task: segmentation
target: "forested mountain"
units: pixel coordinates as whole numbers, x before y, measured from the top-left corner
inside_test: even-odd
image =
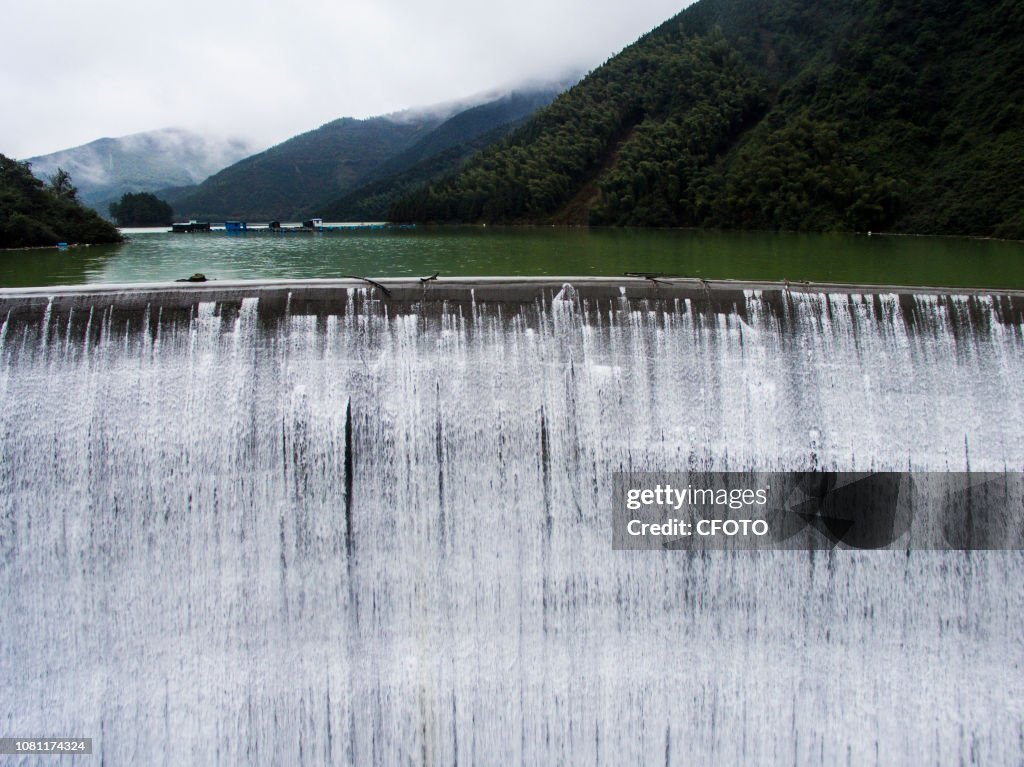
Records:
[[[7,248],[54,245],[60,242],[88,244],[118,242],[121,238],[116,228],[103,219],[94,211],[79,204],[76,190],[67,174],[60,173],[48,184],[35,177],[28,165],[0,155],[0,248]]]
[[[251,220],[300,219],[317,203],[336,196],[359,182],[385,160],[405,149],[436,126],[441,120],[430,115],[419,118],[386,116],[362,120],[350,118],[338,119],[243,160],[217,173],[183,196],[162,194],[173,206],[179,217],[209,218],[213,219],[242,218]]]
[[[480,154],[457,173],[407,195],[391,209],[396,220],[543,222],[809,230],[887,230],[1024,237],[1024,77],[1024,4],[1010,0],[700,0],[597,69],[508,138]]]
[[[456,169],[470,157],[507,135],[538,109],[550,103],[563,88],[559,85],[513,92],[455,114],[406,150],[384,162],[357,188],[318,207],[316,212],[331,220],[369,221],[385,219],[390,208],[402,195],[429,181]]]
[[[110,202],[118,200],[125,193],[150,192],[172,186],[190,186],[198,183],[212,174],[254,152],[257,148],[243,139],[221,139],[177,128],[145,132],[117,138],[102,138],[84,145],[29,159],[33,171],[39,178],[46,179],[60,167],[69,172],[78,188],[78,198],[85,204],[105,215]]]
[[[373,193],[368,190],[351,198],[346,196],[354,190],[385,178],[402,174],[419,164],[440,170],[415,172],[411,180],[403,178],[390,188],[406,190],[458,165],[459,160],[480,149],[480,136],[521,119],[552,99],[562,88],[545,86],[496,97],[470,106],[451,104],[366,119],[342,118],[295,137],[221,171],[193,189],[162,190],[161,196],[171,202],[180,217],[262,220],[281,219],[297,220],[315,215],[334,217],[353,206],[341,199],[358,201]],[[394,190],[372,204],[383,214],[399,194]]]

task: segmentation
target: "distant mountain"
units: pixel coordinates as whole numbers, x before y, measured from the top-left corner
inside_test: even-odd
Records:
[[[178,217],[221,219],[236,218],[251,220],[295,220],[306,216],[317,203],[335,196],[357,184],[386,160],[409,147],[441,122],[442,117],[398,115],[364,119],[342,118],[295,137],[253,156],[244,159],[210,177],[193,190],[169,194]]]
[[[33,175],[27,165],[0,155],[0,248],[51,246],[63,242],[71,244],[113,243],[122,240],[116,228],[89,209],[79,204],[74,187],[65,183],[59,188],[45,184]]]
[[[296,220],[315,215],[336,217],[353,208],[345,200],[358,189],[398,175],[424,164],[413,176],[399,179],[403,191],[454,168],[489,142],[480,143],[483,136],[519,121],[553,99],[563,86],[544,85],[365,119],[341,118],[240,161],[190,189],[163,189],[160,196],[172,203],[179,217],[219,219],[238,218],[249,220]],[[394,191],[383,203],[378,199],[373,210],[385,210],[400,194]]]
[[[392,208],[397,220],[541,222],[807,230],[885,230],[1024,238],[1024,21],[1020,0],[715,0],[700,0],[608,61],[508,138],[477,156],[453,175],[408,194]]]
[[[60,167],[69,172],[79,191],[79,200],[106,216],[109,202],[118,200],[125,192],[152,192],[169,187],[193,186],[221,169],[256,151],[256,147],[245,140],[214,138],[183,129],[172,128],[141,133],[117,138],[103,138],[81,146],[29,159],[36,177],[46,179]]]
[[[507,92],[458,111],[408,149],[383,163],[372,175],[377,178],[402,172],[431,157],[492,132],[496,128],[505,127],[517,123],[553,101],[564,88],[560,85],[550,85],[531,89]]]
[[[549,104],[563,88],[558,84],[504,94],[486,103],[468,108],[452,116],[407,149],[382,163],[358,187],[335,199],[328,201],[318,207],[319,214],[331,220],[369,221],[386,219],[390,208],[400,197],[424,183],[454,170],[475,154],[506,136],[537,110]]]

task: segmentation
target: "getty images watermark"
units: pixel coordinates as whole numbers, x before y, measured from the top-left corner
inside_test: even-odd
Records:
[[[659,473],[634,472],[614,474],[612,506],[612,547],[617,550],[747,550],[870,549],[973,550],[1024,549],[1024,473],[935,472],[915,473],[885,472],[859,473],[827,472],[744,472]]]

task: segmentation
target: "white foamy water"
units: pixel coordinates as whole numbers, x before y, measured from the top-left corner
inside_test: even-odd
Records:
[[[611,551],[611,472],[700,469],[1024,470],[1024,331],[987,299],[914,298],[913,318],[897,297],[794,296],[780,312],[751,292],[743,312],[698,312],[686,302],[587,302],[570,290],[548,303],[521,308],[479,302],[426,311],[359,302],[330,315],[262,318],[255,297],[236,310],[201,303],[188,321],[167,320],[156,305],[126,323],[105,304],[5,323],[0,333],[0,736],[92,736],[96,754],[60,763],[120,764],[1019,764],[1024,756],[1024,559],[1019,552],[779,552],[755,554]]]

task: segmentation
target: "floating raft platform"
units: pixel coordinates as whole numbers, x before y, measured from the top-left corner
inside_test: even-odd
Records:
[[[270,224],[248,224],[244,222],[231,221],[221,225],[214,225],[204,222],[200,223],[194,222],[173,225],[170,231],[180,233],[277,234],[311,234],[327,232],[341,232],[345,233],[371,231],[412,230],[416,228],[416,224],[368,223],[358,223],[318,224],[310,226],[299,224],[274,225]]]

